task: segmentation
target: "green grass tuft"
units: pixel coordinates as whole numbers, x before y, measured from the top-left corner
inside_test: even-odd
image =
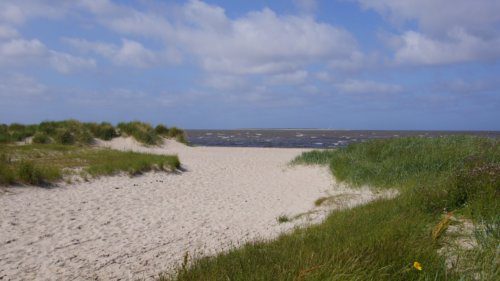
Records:
[[[172,171],[181,167],[177,156],[147,154],[132,152],[125,152],[108,149],[102,149],[53,144],[47,144],[41,145],[34,144],[21,146],[15,145],[0,145],[0,185],[11,185],[17,183],[36,185],[43,185],[63,180],[63,174],[69,175],[77,174],[87,177],[96,177],[116,174],[121,172],[125,172],[131,175],[135,175],[150,171]]]
[[[60,169],[50,166],[42,166],[34,164],[34,162],[30,161],[22,161],[18,164],[17,171],[17,179],[22,183],[33,185],[42,185],[47,183],[56,181],[61,179],[62,175]]]
[[[291,221],[289,217],[285,215],[280,215],[277,219],[278,223],[284,223],[289,222]]]
[[[186,137],[184,131],[175,127],[169,129],[164,125],[160,124],[153,128],[150,124],[142,122],[136,121],[126,123],[124,122],[118,124],[117,129],[111,124],[106,122],[98,123],[83,123],[76,120],[65,120],[63,121],[44,121],[37,125],[26,125],[14,123],[10,125],[0,124],[0,143],[11,143],[17,141],[22,141],[27,138],[35,135],[42,136],[37,138],[37,143],[41,144],[46,142],[47,138],[59,144],[71,145],[75,144],[82,145],[87,145],[92,144],[95,138],[106,140],[110,140],[121,135],[134,137],[139,142],[150,145],[160,144],[163,137],[171,138],[187,144]]]

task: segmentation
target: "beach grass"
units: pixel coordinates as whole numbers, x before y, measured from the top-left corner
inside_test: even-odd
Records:
[[[64,176],[78,175],[84,178],[112,175],[122,172],[134,175],[149,171],[171,171],[181,167],[177,156],[160,155],[120,151],[116,150],[57,144],[47,144],[15,145],[1,144],[0,149],[0,184],[5,185],[20,184],[45,185],[62,180]]]
[[[305,164],[328,164],[337,179],[355,186],[368,185],[379,188],[397,188],[400,195],[392,199],[381,199],[355,208],[332,212],[324,222],[318,225],[296,230],[273,241],[250,243],[240,248],[211,257],[195,259],[190,267],[162,276],[160,280],[417,280],[498,280],[500,276],[498,248],[500,237],[498,228],[500,193],[500,152],[498,140],[474,137],[457,136],[440,138],[408,138],[370,141],[365,143],[353,144],[344,149],[307,152],[293,162]],[[452,213],[457,217],[473,221],[477,227],[474,235],[479,245],[466,251],[455,253],[462,261],[458,267],[450,267],[445,264],[447,257],[437,252],[449,241],[442,229],[439,237],[433,235],[435,227],[441,227],[444,214]]]
[[[116,127],[110,123],[104,122],[100,123],[82,122],[75,120],[65,120],[61,121],[45,121],[38,124],[26,125],[15,123],[9,125],[5,124],[0,124],[0,143],[10,143],[23,141],[32,136],[33,143],[42,144],[46,144],[50,143],[54,144],[75,145],[88,145],[93,143],[95,138],[105,140],[110,140],[116,137],[123,136],[130,136],[134,138],[139,142],[149,145],[156,145],[161,143],[164,138],[171,138],[183,143],[187,143],[187,139],[183,130],[176,127],[168,128],[164,124],[159,124],[154,129],[151,124],[138,121],[126,122],[119,123]]]

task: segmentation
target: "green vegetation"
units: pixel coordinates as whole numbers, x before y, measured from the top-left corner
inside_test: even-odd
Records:
[[[239,249],[194,261],[191,267],[178,270],[175,277],[164,276],[159,280],[500,280],[498,248],[499,242],[500,151],[499,140],[470,137],[447,137],[433,139],[413,138],[378,140],[352,145],[345,149],[305,153],[293,162],[305,164],[329,164],[334,175],[340,180],[356,186],[365,184],[382,188],[397,188],[401,192],[397,198],[378,200],[356,208],[333,212],[322,224],[303,229],[298,229],[271,242],[250,243]],[[440,229],[432,234],[434,229],[443,227],[443,211],[453,211],[455,216],[470,219],[477,225],[476,236],[479,246],[460,254],[466,266],[447,269],[444,256],[438,254],[438,249],[448,242]],[[415,269],[414,262],[422,264],[422,270]]]
[[[33,143],[42,144],[52,143],[68,145],[85,145],[92,144],[95,138],[106,140],[110,140],[121,135],[134,137],[139,142],[150,145],[159,144],[163,137],[171,138],[187,144],[184,131],[175,127],[169,129],[164,125],[160,124],[153,128],[150,124],[136,121],[125,123],[119,123],[116,129],[112,124],[104,122],[100,123],[83,123],[76,120],[67,120],[63,121],[46,121],[36,125],[24,125],[15,123],[10,125],[0,124],[0,143],[10,143],[18,141],[22,141],[29,137],[33,137]]]
[[[119,123],[117,127],[120,131],[120,132],[133,137],[140,142],[151,145],[157,144],[160,139],[158,135],[150,124],[145,123],[137,121],[125,123]]]
[[[71,175],[78,174],[84,177],[90,176],[95,177],[105,175],[112,175],[121,172],[126,172],[131,175],[135,175],[152,170],[163,171],[169,171],[180,167],[180,163],[177,156],[156,155],[131,152],[125,152],[107,149],[101,149],[54,144],[46,144],[44,145],[35,144],[31,145],[0,145],[0,184],[5,185],[9,185],[17,183],[37,185],[42,185],[52,183],[62,179],[64,175]]]
[[[95,123],[84,123],[84,126],[91,132],[94,137],[104,140],[110,140],[114,138],[119,136],[116,130],[112,124],[105,122],[103,122],[99,124]]]
[[[278,223],[284,223],[289,222],[291,221],[289,217],[285,215],[280,215],[277,219]]]
[[[33,137],[32,142],[35,144],[47,144],[51,141],[48,135],[42,132],[37,132]]]

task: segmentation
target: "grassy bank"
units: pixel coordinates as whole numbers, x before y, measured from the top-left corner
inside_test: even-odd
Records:
[[[48,121],[38,124],[26,125],[14,123],[9,125],[5,124],[0,124],[0,143],[7,143],[20,142],[32,136],[32,143],[43,144],[52,144],[75,145],[73,144],[84,145],[91,144],[95,138],[105,140],[110,140],[116,137],[123,136],[131,136],[141,143],[150,145],[159,144],[163,138],[171,138],[183,143],[187,143],[184,131],[176,127],[167,128],[164,124],[160,124],[155,127],[147,123],[136,121],[119,123],[116,127],[111,124],[106,122],[98,123],[86,123],[75,120],[66,120],[64,121]]]
[[[0,144],[0,185],[25,184],[42,185],[62,180],[65,176],[78,175],[84,178],[115,174],[121,172],[125,172],[134,175],[153,170],[173,170],[179,167],[180,163],[177,156],[156,155],[131,152],[124,152],[115,150],[52,144],[37,144],[20,146]]]
[[[346,149],[307,153],[296,159],[294,163],[311,164],[327,164],[338,179],[356,186],[365,184],[382,188],[399,188],[400,194],[397,198],[376,201],[353,209],[334,212],[322,224],[304,229],[299,229],[270,242],[253,243],[220,255],[196,260],[190,268],[180,267],[175,278],[166,276],[160,280],[394,280],[497,280],[500,276],[498,250],[499,238],[500,154],[499,141],[472,137],[448,137],[432,139],[416,138],[381,140],[351,145]],[[479,227],[476,236],[479,245],[471,250],[457,254],[464,260],[459,267],[448,269],[445,264],[446,257],[437,252],[447,241],[445,235],[432,237],[432,232],[443,218],[445,212],[453,211],[455,216],[470,219]],[[423,265],[422,271],[413,266],[416,261]]]

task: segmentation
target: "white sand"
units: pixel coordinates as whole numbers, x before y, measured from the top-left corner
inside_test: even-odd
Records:
[[[119,138],[109,142],[99,142],[100,145],[120,149],[172,154],[178,154],[186,171],[180,174],[152,173],[137,177],[119,176],[103,178],[86,183],[81,183],[50,189],[33,187],[9,188],[0,197],[0,280],[134,280],[139,278],[152,279],[161,272],[172,268],[180,263],[184,254],[188,251],[191,256],[213,254],[252,240],[273,238],[285,231],[309,221],[318,223],[329,211],[313,207],[315,200],[325,195],[347,194],[344,206],[351,206],[369,201],[380,195],[374,194],[368,188],[352,190],[334,183],[326,167],[308,166],[289,167],[288,162],[305,150],[297,149],[187,147],[171,141],[160,147],[150,148],[142,147],[132,140]],[[279,224],[276,217],[283,215],[290,217],[309,212],[311,216],[304,216],[291,222]]]

